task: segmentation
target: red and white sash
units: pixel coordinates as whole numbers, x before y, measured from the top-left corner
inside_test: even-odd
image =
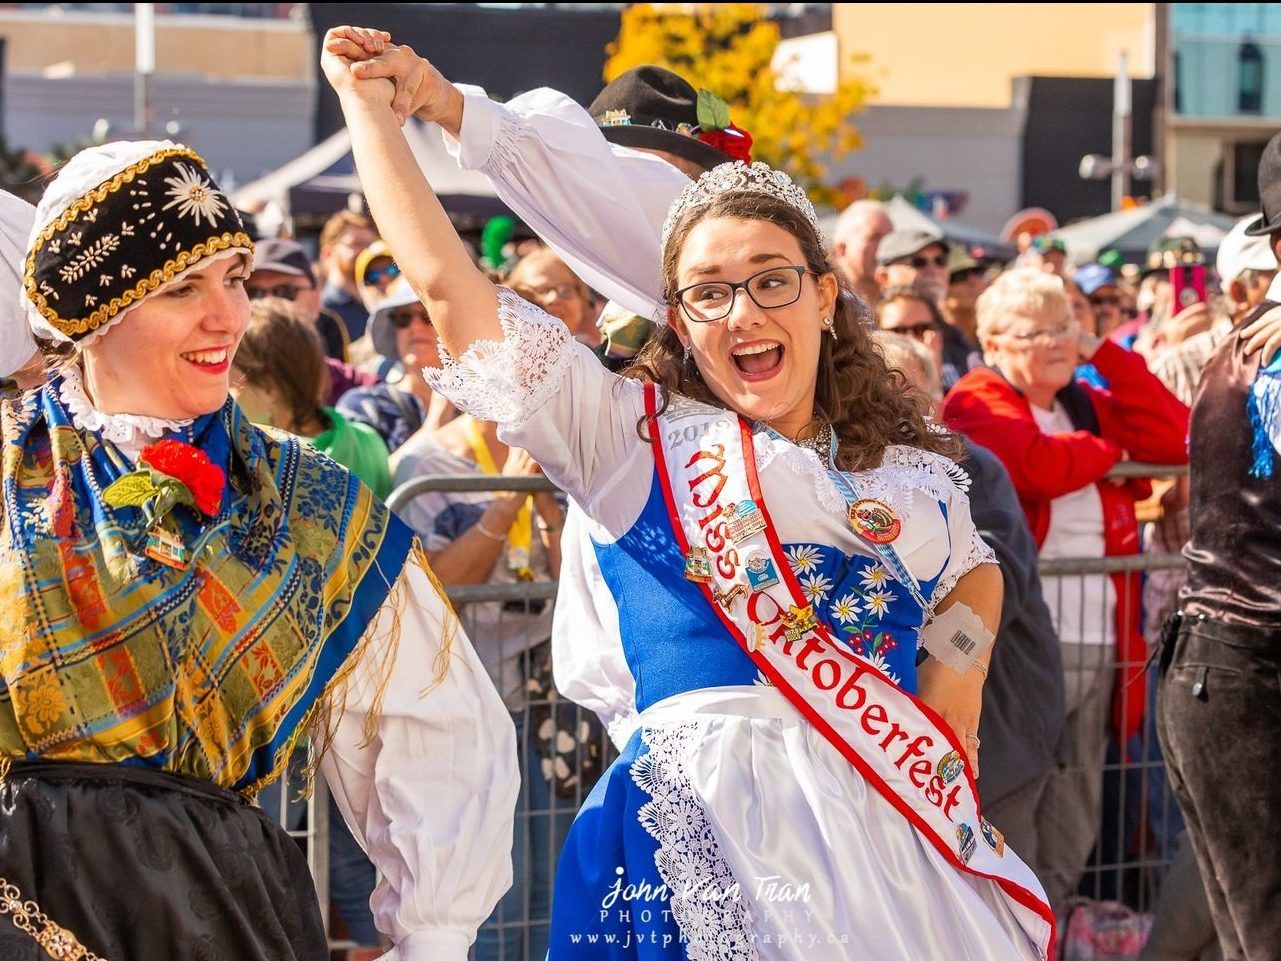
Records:
[[[899,688],[866,659],[835,638],[820,620],[800,635],[793,616],[790,639],[787,616],[811,608],[787,560],[761,495],[750,426],[732,414],[676,396],[659,417],[656,387],[646,385],[646,403],[654,454],[673,530],[683,553],[688,557],[692,546],[704,550],[710,563],[710,581],[700,587],[724,625],[761,671],[894,808],[959,871],[995,882],[1032,945],[1047,958],[1053,945],[1054,916],[1033,873],[980,815],[976,784],[953,731],[924,703]],[[772,560],[779,582],[753,591],[749,588],[745,567],[750,557],[763,553]],[[740,516],[753,505],[762,513],[765,529],[731,538],[727,514]]]

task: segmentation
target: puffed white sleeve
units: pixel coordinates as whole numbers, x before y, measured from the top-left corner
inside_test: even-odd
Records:
[[[658,302],[662,287],[660,242],[663,224],[670,206],[690,180],[684,173],[655,156],[608,143],[586,110],[567,96],[549,88],[538,88],[501,105],[489,99],[481,88],[458,85],[464,96],[463,118],[458,141],[446,135],[446,144],[463,168],[481,171],[492,183],[499,197],[591,287],[643,318],[655,320],[665,308]]]
[[[479,927],[512,883],[513,819],[519,779],[513,722],[482,664],[415,550],[370,630],[360,659],[339,695],[342,709],[332,724],[321,768],[344,818],[378,870],[381,879],[370,902],[375,923],[396,945],[384,961],[463,961]]]
[[[429,385],[463,410],[482,420],[497,422],[502,442],[528,451],[552,482],[581,504],[590,516],[613,527],[614,519],[636,518],[649,487],[649,476],[636,458],[651,458],[650,449],[637,430],[644,413],[644,389],[638,380],[622,378],[606,369],[590,349],[574,340],[563,323],[506,288],[498,288],[498,311],[503,341],[474,341],[457,360],[441,347],[441,367],[423,369]],[[614,495],[624,473],[641,479],[619,496]]]

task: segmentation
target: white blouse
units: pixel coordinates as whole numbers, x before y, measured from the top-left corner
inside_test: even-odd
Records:
[[[378,870],[380,879],[370,904],[376,926],[396,944],[383,961],[464,961],[477,930],[512,883],[513,818],[519,783],[513,722],[475,650],[426,572],[411,557],[367,631],[368,655],[359,661],[339,697],[343,705],[320,768],[349,827]],[[131,458],[176,422],[99,412],[88,399],[77,371],[64,380],[62,398],[78,428],[103,432]],[[366,722],[380,686],[385,686],[372,738],[366,738]],[[441,669],[442,640],[448,627],[452,635],[447,664],[439,684],[432,684]]]
[[[690,182],[686,175],[659,157],[608,143],[586,110],[561,92],[541,87],[498,105],[478,87],[458,85],[465,98],[459,140],[446,136],[446,144],[462,168],[480,171],[489,178],[499,196],[588,285],[642,318],[657,319],[666,314],[656,295],[663,290],[660,255],[662,226],[672,203]]]

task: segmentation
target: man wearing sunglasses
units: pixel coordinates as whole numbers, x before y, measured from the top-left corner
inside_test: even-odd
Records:
[[[948,291],[948,248],[942,237],[936,233],[919,229],[895,230],[881,240],[877,253],[876,279],[882,289],[901,286],[914,286],[928,293],[940,304]]]
[[[882,288],[913,287],[930,297],[940,307],[948,296],[950,277],[950,251],[942,237],[934,232],[917,229],[894,231],[882,240],[878,252],[878,267],[876,277]],[[942,374],[944,391],[948,390],[969,370],[983,363],[976,344],[944,312]]]

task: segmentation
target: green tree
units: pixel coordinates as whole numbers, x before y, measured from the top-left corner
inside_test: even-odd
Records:
[[[805,187],[816,202],[833,204],[841,194],[827,183],[828,163],[861,146],[861,138],[850,118],[874,90],[861,79],[843,79],[834,94],[818,96],[781,88],[772,62],[781,37],[778,25],[766,18],[763,5],[743,3],[691,5],[635,4],[624,10],[619,36],[607,49],[606,82],[643,63],[664,66],[686,78],[695,88],[707,88],[730,104],[732,122],[754,136],[753,157],[785,171]]]

